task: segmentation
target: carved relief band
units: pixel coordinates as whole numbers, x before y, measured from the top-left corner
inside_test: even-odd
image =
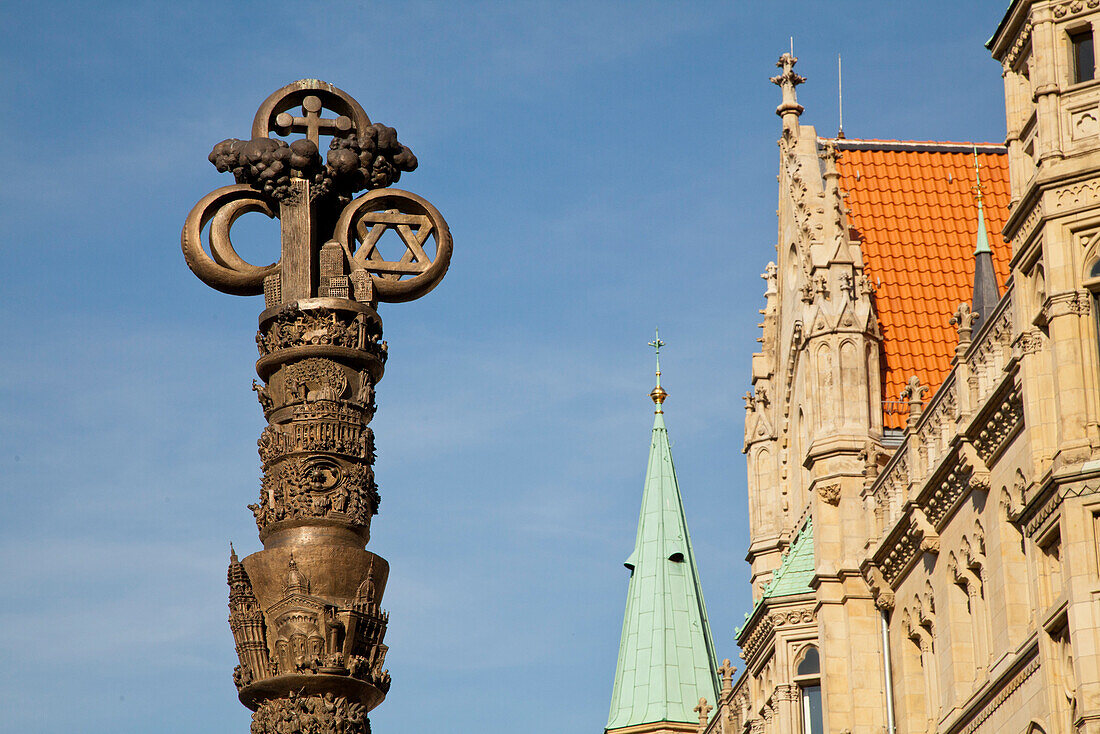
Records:
[[[260,105],[247,140],[229,139],[216,144],[208,159],[219,171],[232,173],[235,181],[202,197],[187,217],[180,240],[187,264],[204,283],[227,294],[265,296],[255,341],[259,353],[253,385],[267,424],[257,443],[263,471],[258,501],[251,505],[264,549],[239,560],[232,548],[228,573],[230,622],[240,662],[233,674],[241,702],[253,710],[252,733],[356,734],[369,732],[368,712],[382,701],[391,684],[385,667],[387,615],[380,606],[389,572],[387,561],[364,549],[381,500],[374,476],[375,442],[370,423],[376,410],[375,389],[383,375],[388,352],[377,304],[418,299],[439,284],[449,265],[453,245],[446,222],[434,206],[418,195],[388,187],[419,164],[391,127],[372,122],[355,99],[324,81],[302,80],[278,90]],[[281,220],[279,256],[267,265],[247,262],[235,251],[230,234],[235,221],[250,212]],[[403,247],[401,256],[385,255],[384,239]]]

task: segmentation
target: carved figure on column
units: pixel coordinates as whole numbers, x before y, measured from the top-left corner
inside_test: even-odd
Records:
[[[188,265],[207,286],[235,295],[264,295],[266,308],[259,317],[255,390],[268,423],[257,442],[263,470],[259,502],[251,505],[264,549],[241,560],[232,551],[229,568],[230,619],[240,663],[233,675],[242,702],[253,710],[252,734],[306,731],[326,734],[370,732],[367,713],[382,701],[390,685],[384,638],[389,616],[379,608],[388,575],[388,563],[365,549],[380,499],[374,479],[374,436],[369,424],[375,412],[375,386],[382,377],[388,353],[376,304],[417,299],[432,290],[447,272],[453,243],[445,220],[429,202],[413,193],[386,188],[417,167],[417,159],[392,128],[371,121],[356,100],[325,81],[301,80],[276,91],[259,106],[248,139],[228,139],[216,145],[208,158],[220,172],[232,172],[236,183],[204,195],[187,216],[180,241]],[[257,212],[281,220],[281,249],[275,263],[259,266],[245,261],[234,249],[229,232],[240,215]],[[389,260],[378,246],[386,236],[402,243],[405,254]]]

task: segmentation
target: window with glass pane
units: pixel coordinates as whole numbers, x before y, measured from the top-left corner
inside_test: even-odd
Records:
[[[819,653],[816,647],[808,646],[804,651],[801,659],[796,666],[795,675],[801,689],[802,715],[802,734],[824,734],[823,724],[820,679],[820,662]]]
[[[821,685],[803,685],[801,688],[802,706],[803,734],[824,734],[822,711]]]
[[[1073,82],[1077,83],[1093,80],[1095,75],[1094,50],[1093,34],[1091,29],[1070,34],[1072,52]]]

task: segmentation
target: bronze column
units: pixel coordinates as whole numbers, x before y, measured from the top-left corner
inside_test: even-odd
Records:
[[[209,286],[234,295],[265,295],[266,308],[259,318],[256,392],[268,423],[258,442],[263,474],[259,501],[251,505],[264,549],[239,561],[232,549],[228,573],[230,622],[240,663],[233,673],[241,701],[253,711],[252,734],[298,731],[320,734],[359,734],[370,731],[367,713],[383,700],[391,682],[384,665],[387,616],[380,606],[388,574],[388,563],[365,548],[380,499],[373,475],[374,439],[369,424],[375,412],[374,389],[383,374],[387,353],[376,303],[413,300],[429,292],[446,274],[452,241],[445,220],[431,204],[416,195],[387,187],[418,165],[411,151],[398,143],[394,129],[371,122],[359,104],[344,92],[319,80],[301,80],[276,91],[259,107],[249,140],[225,140],[209,156],[219,171],[234,173],[236,183],[205,195],[188,215],[181,241],[187,264]],[[264,267],[248,264],[234,251],[229,234],[235,219],[248,212],[261,212],[282,222],[280,261]],[[400,240],[405,252],[398,260],[385,260],[378,243],[386,235]],[[324,136],[331,140],[324,159],[318,146]],[[306,135],[289,143],[276,136]],[[201,236],[208,228],[207,250]]]

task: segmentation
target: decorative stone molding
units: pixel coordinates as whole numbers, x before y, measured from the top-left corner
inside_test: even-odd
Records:
[[[1006,684],[1002,686],[998,694],[973,716],[959,734],[973,734],[1000,708],[1012,697],[1015,693],[1040,667],[1040,661],[1037,655]]]
[[[1022,397],[1018,387],[1013,385],[1012,389],[1001,399],[984,424],[972,440],[973,445],[982,461],[988,465],[1021,429],[1023,422],[1023,412]]]
[[[1040,200],[1035,203],[1027,217],[1018,227],[1013,237],[1014,251],[1018,251],[1021,246],[1029,240],[1037,228],[1040,221],[1043,215],[1043,208]]]
[[[808,624],[813,623],[816,618],[811,608],[802,608],[773,612],[770,616],[771,625],[776,628],[784,626],[800,624]]]
[[[1066,0],[1053,6],[1052,11],[1055,18],[1060,20],[1065,18],[1074,16],[1088,10],[1094,10],[1100,6],[1100,0]]]
[[[1040,329],[1033,327],[1019,334],[1013,344],[1013,349],[1020,356],[1028,355],[1037,353],[1042,349],[1045,339],[1043,333]]]
[[[1048,520],[1062,505],[1067,498],[1073,498],[1085,496],[1100,492],[1100,485],[1078,484],[1073,484],[1059,486],[1038,502],[1025,507],[1021,515],[1021,519],[1026,518],[1025,531],[1028,536],[1034,537]]]
[[[934,469],[946,454],[957,430],[958,405],[955,375],[953,370],[946,378],[921,414],[915,426],[916,438],[914,444],[919,449],[923,459],[922,467],[927,471]]]
[[[912,430],[916,425],[920,418],[923,401],[923,396],[928,392],[928,387],[921,384],[920,379],[915,375],[911,375],[904,389],[900,393],[900,399],[908,402],[909,413],[908,424],[909,429]]]
[[[1086,316],[1090,313],[1091,295],[1088,291],[1078,290],[1054,294],[1048,297],[1042,306],[1041,311],[1045,321],[1049,321],[1060,316],[1071,315]]]
[[[917,555],[920,545],[920,536],[909,519],[905,518],[894,530],[880,547],[880,552],[876,556],[875,561],[890,587],[896,587],[905,571],[907,571],[913,558]]]
[[[1030,40],[1033,27],[1031,20],[1029,18],[1022,26],[1011,47],[1006,53],[1003,60],[1004,65],[1008,68],[1014,66],[1021,52]]]
[[[909,491],[910,483],[909,448],[910,442],[908,437],[894,453],[887,465],[872,486],[871,493],[874,501],[875,511],[881,522],[881,527],[888,527],[897,521],[904,500]]]
[[[1000,377],[1011,355],[1011,345],[1013,340],[1014,298],[1013,291],[1009,290],[1004,296],[993,313],[989,315],[977,338],[972,344],[965,357],[971,374],[968,385],[971,390],[971,405],[982,405],[1000,382]]]
[[[770,615],[762,615],[756,623],[749,636],[743,643],[739,641],[742,649],[741,656],[742,659],[748,660],[754,657],[762,647],[765,641],[770,638],[774,631],[774,627]]]
[[[801,697],[801,693],[799,687],[793,684],[781,684],[776,687],[773,699],[779,701],[799,701]]]
[[[918,498],[918,502],[932,528],[942,528],[951,511],[970,487],[969,480],[974,471],[964,469],[956,464],[949,469],[942,478],[927,485],[925,489]]]
[[[1053,202],[1058,212],[1073,208],[1094,204],[1100,201],[1100,181],[1088,181],[1052,190],[1049,195]]]
[[[938,533],[921,508],[917,507],[912,509],[912,527],[910,533],[919,541],[919,551],[935,554],[940,553],[940,539]]]

